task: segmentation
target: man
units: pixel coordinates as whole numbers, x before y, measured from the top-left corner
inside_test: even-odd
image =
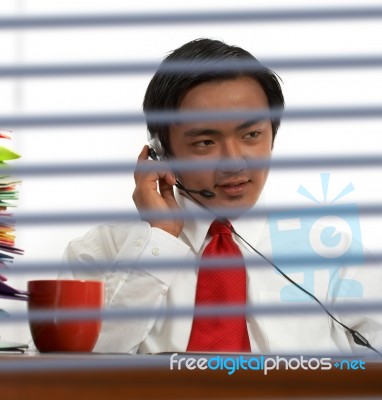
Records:
[[[286,315],[257,316],[253,315],[204,319],[199,317],[163,318],[160,311],[178,308],[192,309],[197,305],[221,304],[205,292],[211,291],[230,291],[236,280],[243,279],[241,300],[226,298],[225,304],[233,304],[255,306],[260,304],[280,303],[280,291],[286,282],[284,277],[275,273],[273,268],[256,268],[256,262],[262,261],[252,247],[271,255],[268,221],[266,217],[251,219],[246,213],[261,201],[260,196],[268,176],[268,168],[250,169],[249,160],[269,159],[280,123],[279,112],[267,115],[264,111],[282,110],[284,105],[283,95],[276,75],[262,65],[245,50],[209,39],[200,39],[188,43],[171,53],[163,62],[164,67],[174,61],[183,61],[187,67],[186,71],[169,72],[160,67],[148,86],[144,102],[144,110],[148,116],[150,112],[176,110],[181,112],[210,111],[254,111],[253,118],[187,120],[170,123],[157,122],[148,118],[148,127],[153,151],[145,145],[138,158],[138,167],[148,165],[149,169],[136,168],[135,177],[134,203],[145,219],[146,211],[166,214],[162,219],[157,217],[134,223],[102,226],[94,229],[85,236],[70,243],[66,252],[66,260],[90,264],[105,260],[118,267],[105,271],[97,270],[96,266],[88,273],[73,270],[74,278],[102,279],[106,286],[106,308],[111,309],[128,309],[138,307],[152,310],[151,316],[123,320],[105,321],[95,351],[124,352],[162,352],[210,350],[215,351],[251,351],[257,353],[303,353],[349,351],[355,346],[345,330],[337,327],[325,313],[306,316]],[[214,289],[209,289],[213,275],[204,275],[203,268],[180,268],[184,261],[203,263],[215,237],[211,229],[215,223],[228,227],[241,235],[221,234],[220,240],[227,240],[231,244],[216,246],[214,255],[241,257],[245,274],[238,278],[228,278],[228,284],[220,283],[220,274]],[[252,61],[254,69],[204,71],[198,69],[198,62],[212,62]],[[216,169],[199,171],[173,170],[165,163],[170,160],[187,160],[197,164],[212,160],[217,162]],[[243,213],[230,221],[218,219],[209,211],[220,208],[239,210]],[[170,212],[179,211],[195,212],[206,211],[202,218],[169,218]],[[155,268],[151,266],[170,260],[179,260],[179,269]],[[381,340],[380,325],[373,322],[367,326],[372,333],[371,339]],[[236,322],[243,328],[238,345],[231,344],[231,337],[237,331]],[[318,290],[323,301],[328,299],[327,284],[322,283]],[[231,330],[226,332],[225,318],[233,323]],[[362,327],[363,319],[359,317],[352,326]],[[232,253],[227,253],[225,247],[232,247]],[[222,159],[231,162],[218,164]],[[149,160],[150,156],[158,161]]]

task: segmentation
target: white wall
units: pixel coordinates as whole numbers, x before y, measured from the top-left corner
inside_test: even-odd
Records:
[[[200,37],[216,38],[245,48],[261,60],[279,57],[337,56],[342,55],[381,55],[382,23],[377,19],[364,21],[287,23],[251,23],[156,26],[74,29],[42,29],[19,31],[0,31],[1,64],[66,63],[146,60],[159,61],[170,51],[190,40]],[[140,111],[143,97],[150,75],[103,76],[0,80],[0,115]],[[14,129],[14,138],[11,146],[23,156],[17,165],[57,162],[72,163],[102,161],[134,161],[147,138],[144,125],[25,129]],[[20,192],[20,199],[17,213],[126,210],[133,207],[131,195],[134,186],[132,175],[33,178],[25,176]],[[274,152],[275,156],[362,155],[381,153],[380,136],[382,122],[382,118],[369,120],[313,121],[285,122],[280,129]],[[292,71],[277,70],[282,78],[287,107],[358,105],[382,105],[382,68],[364,69]],[[0,15],[60,14],[203,10],[258,9],[272,9],[300,7],[343,6],[345,2],[328,0],[318,2],[261,0],[254,1],[210,1],[207,7],[205,1],[179,2],[163,0],[138,2],[128,1],[80,1],[53,2],[45,0],[1,0]],[[279,204],[311,205],[311,203],[296,192],[301,183],[320,197],[320,172],[331,172],[332,182],[329,194],[331,199],[351,181],[357,190],[345,197],[342,202],[382,202],[380,184],[381,168],[357,169],[330,169],[322,167],[316,170],[272,172],[267,190],[269,200]],[[15,266],[32,261],[59,261],[67,242],[72,238],[84,233],[92,224],[49,226],[17,226],[17,245],[25,249],[25,255],[16,259]],[[379,229],[382,218],[374,216],[361,218],[364,246],[376,251],[380,249]],[[27,330],[1,327],[0,336],[4,339],[26,340]],[[10,282],[21,289],[31,276],[11,277]],[[3,302],[0,306],[8,310],[23,309],[25,305]],[[347,0],[346,6],[365,6],[364,2]],[[367,5],[382,5],[382,1],[368,1]]]

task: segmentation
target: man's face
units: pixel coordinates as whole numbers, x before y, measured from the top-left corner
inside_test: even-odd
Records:
[[[182,171],[177,174],[180,181],[186,188],[197,190],[206,189],[215,193],[215,197],[207,199],[198,194],[192,195],[207,207],[225,207],[250,208],[255,204],[265,184],[269,169],[255,169],[249,170],[245,160],[266,158],[270,157],[272,148],[272,128],[270,120],[253,120],[247,121],[217,121],[187,122],[171,125],[169,131],[169,138],[173,156],[177,159],[192,160],[198,163],[213,159],[228,159],[235,161],[232,167],[207,171]],[[265,110],[269,109],[267,98],[259,83],[250,77],[240,77],[235,79],[201,83],[187,92],[180,104],[179,111],[237,110],[238,109]]]

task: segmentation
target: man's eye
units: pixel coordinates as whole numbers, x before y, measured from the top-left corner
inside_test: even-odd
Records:
[[[252,138],[256,138],[260,136],[261,132],[262,131],[255,131],[247,133],[244,137],[245,139],[250,138],[248,139]]]
[[[211,140],[203,140],[201,141],[196,142],[195,141],[194,146],[199,147],[204,147],[213,145],[215,143]]]

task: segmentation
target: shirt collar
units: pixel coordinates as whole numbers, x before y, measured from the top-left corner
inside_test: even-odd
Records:
[[[182,237],[185,242],[192,247],[195,253],[199,253],[203,245],[208,232],[210,226],[214,219],[215,219],[213,215],[206,210],[206,214],[201,218],[187,218],[184,220],[184,224],[182,233]],[[175,190],[175,194],[176,200],[180,208],[186,211],[200,213],[201,211],[203,212],[202,208],[197,204],[183,195],[177,190]]]

